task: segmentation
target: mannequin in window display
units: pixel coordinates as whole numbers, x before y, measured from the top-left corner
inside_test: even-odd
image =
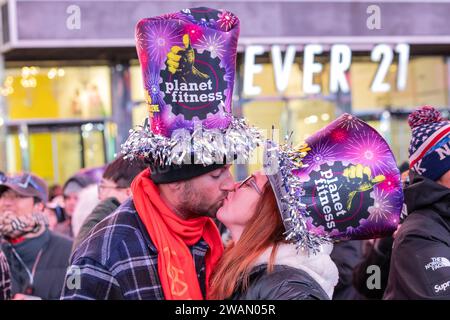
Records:
[[[71,112],[72,116],[76,117],[81,115],[81,108],[80,93],[80,89],[76,89],[74,96],[71,101]]]

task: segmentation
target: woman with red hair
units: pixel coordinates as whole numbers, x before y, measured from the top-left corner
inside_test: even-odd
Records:
[[[267,176],[261,172],[257,172],[235,187],[234,192],[230,192],[222,207],[218,212],[217,217],[229,229],[232,239],[227,247],[212,276],[209,299],[280,300],[300,299],[302,300],[331,299],[334,288],[338,281],[338,269],[329,256],[332,250],[332,244],[324,244],[319,247],[316,254],[310,254],[306,251],[297,250],[296,244],[285,239],[286,230],[277,203],[277,199]]]

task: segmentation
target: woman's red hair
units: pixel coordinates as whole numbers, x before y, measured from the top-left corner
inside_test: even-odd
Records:
[[[239,289],[245,291],[248,286],[250,273],[256,259],[269,247],[273,247],[268,266],[268,272],[272,271],[277,246],[283,239],[284,226],[279,213],[276,201],[275,196],[268,182],[266,184],[262,196],[256,207],[255,213],[249,221],[237,243],[232,243],[226,248],[224,253],[211,277],[211,291],[207,298],[212,299],[221,300],[231,297],[234,292]]]

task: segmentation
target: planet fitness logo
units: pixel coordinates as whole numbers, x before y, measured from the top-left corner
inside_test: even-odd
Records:
[[[208,114],[216,114],[219,110],[219,104],[224,103],[225,97],[224,93],[228,83],[224,80],[225,74],[225,70],[221,67],[219,58],[211,58],[210,52],[205,50],[200,54],[193,49],[190,44],[189,35],[183,37],[184,48],[177,46],[173,47],[167,56],[166,65],[166,69],[160,71],[160,77],[164,80],[160,84],[160,89],[164,94],[164,102],[172,107],[172,112],[177,115],[182,114],[185,120],[192,120],[194,116],[201,120],[205,120]]]
[[[309,181],[305,182],[304,186],[305,194],[303,198],[307,206],[315,226],[324,226],[326,231],[331,231],[336,228],[339,232],[345,232],[348,227],[358,228],[360,219],[366,219],[369,215],[368,208],[373,205],[374,201],[370,196],[370,191],[375,184],[370,178],[363,175],[349,174],[353,168],[356,173],[357,165],[344,166],[341,161],[337,161],[330,165],[326,163],[322,164],[318,170],[311,172]]]

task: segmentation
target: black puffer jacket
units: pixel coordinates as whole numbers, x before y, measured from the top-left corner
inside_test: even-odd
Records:
[[[393,247],[388,284],[385,292],[384,299],[450,299],[450,189],[420,175],[413,175],[411,185],[405,189],[405,201],[409,214],[400,228],[396,236]]]
[[[304,271],[292,267],[281,265],[275,265],[272,273],[267,273],[267,265],[260,265],[252,270],[249,280],[250,284],[248,288],[245,292],[236,292],[232,299],[235,300],[330,300],[325,292],[315,280]]]
[[[275,259],[273,272],[267,273],[267,264],[272,249],[268,249],[258,260],[250,273],[249,286],[244,292],[239,288],[231,298],[235,300],[328,300],[332,297],[334,288],[338,281],[338,271],[336,266],[329,256],[333,247],[328,245],[324,252],[314,255],[308,256],[304,253],[298,254],[294,244],[283,244],[279,246]]]

